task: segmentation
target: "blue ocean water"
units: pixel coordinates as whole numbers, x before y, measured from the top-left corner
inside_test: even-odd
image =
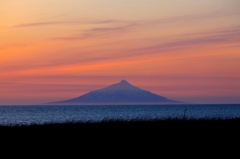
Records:
[[[81,106],[61,106],[48,106],[44,105],[40,106],[0,106],[0,125],[25,125],[34,124],[53,123],[82,121],[83,122],[92,121],[96,121],[96,122],[104,120],[115,119],[131,120],[132,119],[153,119],[176,118],[181,118],[185,117],[190,119],[211,118],[221,118],[225,119],[230,118],[240,118],[240,104],[196,104],[192,105],[117,105]]]

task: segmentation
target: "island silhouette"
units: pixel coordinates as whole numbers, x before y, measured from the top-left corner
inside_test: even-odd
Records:
[[[153,93],[152,92],[141,89],[131,84],[127,81],[122,79],[119,83],[113,84],[104,88],[97,90],[92,91],[81,96],[74,98],[66,100],[53,102],[47,104],[174,104],[181,103],[180,101],[176,101]]]

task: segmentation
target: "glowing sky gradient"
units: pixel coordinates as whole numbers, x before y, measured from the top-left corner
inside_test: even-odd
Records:
[[[25,104],[36,104],[73,98],[97,89],[119,82],[124,79],[136,86],[171,99],[193,103],[240,103],[240,0],[234,0],[101,0],[0,0],[0,105]]]

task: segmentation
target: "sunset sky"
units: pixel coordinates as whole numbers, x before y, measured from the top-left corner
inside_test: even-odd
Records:
[[[138,87],[171,99],[193,103],[240,103],[240,0],[234,0],[68,0],[0,0],[0,105],[31,104],[37,104],[73,98],[118,82],[124,79]]]

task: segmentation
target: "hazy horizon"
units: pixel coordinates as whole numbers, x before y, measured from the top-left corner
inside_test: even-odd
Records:
[[[23,0],[19,1],[7,0],[0,0],[0,105],[30,105],[64,100],[80,96],[94,90],[100,89],[125,79],[132,84],[140,88],[173,100],[197,104],[228,104],[240,103],[240,0],[219,0],[215,1],[203,0],[160,0],[76,0],[69,1],[59,0]]]

